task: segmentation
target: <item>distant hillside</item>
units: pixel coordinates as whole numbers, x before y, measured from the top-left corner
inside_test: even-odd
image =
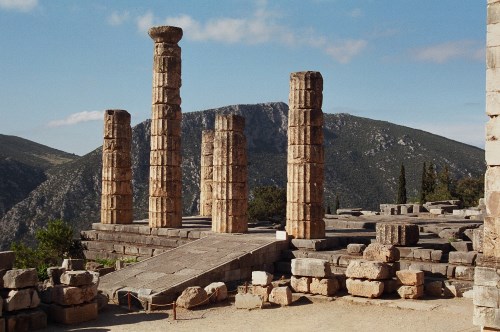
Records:
[[[340,195],[341,206],[377,209],[379,203],[394,201],[401,161],[405,164],[407,175],[407,186],[410,197],[417,196],[422,162],[431,161],[440,167],[447,164],[454,175],[460,177],[467,175],[479,176],[485,171],[484,150],[418,130],[381,121],[372,120],[345,114],[325,114],[325,201],[332,203],[336,192]],[[196,214],[198,210],[201,129],[213,129],[216,113],[236,113],[245,116],[249,158],[249,187],[274,184],[280,186],[286,186],[286,159],[288,106],[283,103],[267,103],[254,105],[238,105],[203,111],[183,114],[182,132],[183,174],[183,202],[185,215]],[[91,223],[99,221],[101,182],[101,149],[99,148],[75,161],[63,165],[54,170],[53,175],[35,190],[24,200],[11,209],[0,221],[0,246],[4,248],[13,240],[30,240],[35,230],[54,218],[61,218],[74,224],[77,230],[90,228]],[[132,153],[135,219],[147,218],[148,205],[147,201],[149,169],[149,142],[150,120],[137,124],[133,129]]]
[[[26,198],[29,193],[47,179],[47,173],[53,167],[78,158],[78,156],[54,149],[19,137],[3,135],[0,134],[0,217],[4,215],[9,209],[17,203]]]

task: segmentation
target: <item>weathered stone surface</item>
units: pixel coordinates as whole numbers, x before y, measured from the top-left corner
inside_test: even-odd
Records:
[[[401,298],[408,299],[417,299],[422,297],[424,293],[424,286],[422,283],[421,285],[415,286],[410,286],[404,285],[400,287],[399,287],[398,291],[397,291]]]
[[[265,271],[252,271],[252,285],[258,285],[265,286],[271,284],[273,277],[273,275]]]
[[[61,283],[60,279],[62,274],[66,271],[66,268],[62,267],[50,267],[48,268],[47,269],[47,273],[49,277],[50,283],[53,285],[58,285]]]
[[[380,280],[387,279],[391,277],[391,271],[390,266],[385,263],[381,262],[360,260],[352,260],[349,264],[346,270],[346,277],[350,278],[354,278],[374,280]]]
[[[4,306],[5,311],[10,312],[30,308],[35,308],[39,305],[40,301],[37,291],[33,288],[25,288],[27,289],[11,290],[8,294],[4,301],[5,301]]]
[[[205,291],[210,299],[210,302],[220,302],[226,300],[228,296],[228,292],[227,287],[224,282],[213,282],[204,288]]]
[[[62,264],[61,267],[68,271],[76,271],[85,270],[85,260],[83,259],[73,259],[69,258],[71,259],[64,259]]]
[[[366,245],[364,244],[359,244],[351,243],[347,245],[347,253],[352,254],[363,254],[364,249],[365,251]]]
[[[264,302],[268,302],[269,300],[269,295],[271,292],[273,288],[273,286],[271,285],[264,285],[266,286],[258,285],[253,285],[251,289],[251,293],[255,295],[259,295],[263,300]]]
[[[472,236],[473,236],[472,240],[473,246],[473,250],[482,253],[483,251],[483,239],[484,231],[481,227],[480,229],[476,229],[472,230]]]
[[[454,264],[458,264],[473,265],[475,262],[477,256],[477,252],[472,251],[468,252],[456,251],[453,251],[449,252],[449,263]]]
[[[475,273],[474,277],[475,285],[484,286],[489,286],[496,287],[499,283],[500,285],[500,274],[498,273],[496,268],[477,266],[475,268]]]
[[[402,285],[411,286],[416,286],[423,285],[424,283],[424,272],[422,271],[410,270],[398,270],[400,271],[396,271],[396,276],[398,280]]]
[[[297,258],[291,260],[291,271],[294,276],[302,276],[322,278],[329,277],[332,275],[330,265],[327,260],[311,258]]]
[[[258,295],[254,295],[249,293],[243,294],[238,293],[240,294],[236,294],[235,299],[235,305],[236,309],[249,309],[262,308],[263,304],[263,299]]]
[[[45,312],[39,309],[33,309],[35,310],[24,311],[16,313],[15,314],[11,313],[4,318],[0,318],[0,331],[15,332],[31,331],[36,330],[43,329],[47,327],[47,316]]]
[[[188,309],[201,305],[208,303],[208,296],[206,291],[202,288],[198,286],[189,287],[184,290],[181,295],[177,298],[176,302],[177,306],[182,307]]]
[[[310,291],[310,284],[313,278],[309,277],[300,277],[292,276],[290,280],[290,285],[291,287],[294,292],[305,293],[309,293]]]
[[[30,269],[15,269],[6,271],[3,277],[4,287],[5,288],[13,289],[31,287],[35,287],[38,282],[38,278],[37,274],[36,269],[32,268]]]
[[[72,306],[66,307],[55,304],[51,304],[48,309],[50,318],[55,322],[69,325],[76,324],[92,320],[97,319],[98,315],[98,307],[97,302],[92,302],[79,305]]]
[[[60,305],[75,305],[83,303],[83,296],[81,288],[77,287],[68,286],[62,285],[55,285],[52,290],[52,301]]]
[[[15,253],[12,251],[3,251],[1,252],[0,253],[0,270],[10,270],[14,267],[13,266],[15,259]]]
[[[269,302],[283,306],[287,306],[291,304],[292,302],[292,293],[289,287],[275,287],[277,288],[273,288],[269,296]]]
[[[354,296],[357,296],[371,298],[375,298],[379,297],[383,293],[384,287],[384,283],[380,281],[363,280],[357,279],[348,278],[346,281],[346,286],[348,293]]]
[[[475,268],[471,266],[457,266],[455,269],[455,277],[456,279],[465,280],[474,280],[474,278]]]
[[[363,258],[366,260],[378,261],[387,262],[394,262],[399,260],[399,251],[392,245],[385,245],[378,243],[372,243],[363,251]]]
[[[86,271],[66,271],[60,276],[61,284],[69,286],[81,286],[88,285],[92,284],[94,278],[92,274],[90,272]]]
[[[397,291],[401,285],[401,283],[396,279],[386,279],[388,280],[383,280],[384,286],[384,294],[391,294],[397,292]]]
[[[215,134],[213,130],[204,130],[202,133],[201,156],[200,171],[201,169],[200,180],[200,216],[212,216],[213,184],[213,164],[214,142]]]
[[[376,241],[382,244],[396,245],[403,246],[409,246],[414,245],[418,242],[419,238],[419,230],[418,225],[412,224],[388,223],[376,223]]]
[[[499,289],[495,286],[484,286],[474,285],[474,289],[473,302],[475,306],[478,306],[494,308],[499,308],[500,302],[500,294]]]
[[[310,286],[310,293],[315,294],[327,296],[332,296],[336,294],[340,287],[338,280],[335,278],[312,278]]]

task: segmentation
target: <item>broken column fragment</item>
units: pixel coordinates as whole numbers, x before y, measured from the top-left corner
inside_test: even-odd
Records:
[[[131,141],[132,137],[131,124],[131,116],[126,110],[106,110],[104,116],[104,138],[102,154],[103,158],[102,177],[101,212],[101,223],[106,224],[128,224],[133,222],[132,170],[131,169]]]
[[[204,130],[202,133],[201,154],[200,173],[200,216],[212,216],[213,187],[213,163],[214,141],[215,134],[213,130]]]
[[[291,237],[299,239],[316,239],[325,237],[325,228],[323,202],[324,160],[323,137],[323,122],[322,101],[323,79],[319,72],[308,71],[292,73],[290,77],[289,111],[288,126],[287,189],[286,230]]]
[[[181,100],[180,96],[181,78],[181,48],[177,45],[183,34],[182,28],[168,26],[152,27],[148,33],[154,41],[153,95],[152,106],[151,137],[149,195],[149,227],[182,227],[182,202],[181,141]]]

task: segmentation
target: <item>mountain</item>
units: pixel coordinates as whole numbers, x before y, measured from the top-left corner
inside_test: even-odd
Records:
[[[61,151],[15,136],[0,135],[0,217],[4,215],[10,208],[27,197],[29,193],[47,179],[48,174],[52,168],[78,158],[78,156]]]
[[[341,207],[362,207],[368,209],[378,209],[378,204],[395,201],[400,163],[405,163],[408,193],[409,198],[417,196],[421,173],[422,163],[431,161],[439,167],[447,166],[457,179],[466,175],[479,176],[485,172],[484,150],[419,130],[393,124],[345,114],[325,114],[324,138],[325,154],[325,201],[331,204],[336,194],[340,194]],[[249,163],[249,189],[263,185],[285,186],[286,182],[287,120],[288,106],[283,103],[266,103],[254,105],[239,105],[183,114],[182,130],[183,176],[183,202],[185,215],[194,214],[198,211],[201,130],[214,128],[215,114],[220,113],[235,113],[245,116]],[[71,222],[77,230],[90,228],[91,223],[99,221],[101,182],[101,147],[77,160],[58,166],[48,179],[35,190],[24,200],[11,209],[0,221],[0,247],[4,248],[14,240],[30,241],[36,229],[46,224],[49,219],[59,218]],[[150,119],[133,127],[132,154],[135,219],[147,218],[148,205],[149,145]]]

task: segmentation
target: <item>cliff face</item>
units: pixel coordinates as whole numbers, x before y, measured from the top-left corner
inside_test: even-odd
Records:
[[[418,130],[392,124],[344,114],[325,114],[325,201],[331,205],[336,194],[340,195],[341,206],[360,207],[377,210],[379,203],[394,202],[401,162],[405,164],[409,197],[416,196],[421,174],[422,163],[431,161],[440,167],[446,164],[455,176],[473,175],[478,176],[484,172],[484,150]],[[201,140],[202,129],[214,129],[215,114],[220,113],[235,113],[245,116],[249,163],[249,188],[265,185],[277,185],[282,187],[286,185],[286,162],[288,105],[282,103],[268,103],[253,105],[238,105],[203,111],[183,114],[182,129],[183,208],[185,216],[198,213]],[[13,207],[0,221],[0,248],[6,248],[14,240],[32,241],[35,230],[56,217],[72,223],[76,230],[88,229],[93,222],[100,220],[101,165],[101,149],[99,148],[77,160],[55,168],[46,180],[25,199]],[[132,155],[135,220],[147,218],[149,169],[150,121],[146,120],[133,128]]]

